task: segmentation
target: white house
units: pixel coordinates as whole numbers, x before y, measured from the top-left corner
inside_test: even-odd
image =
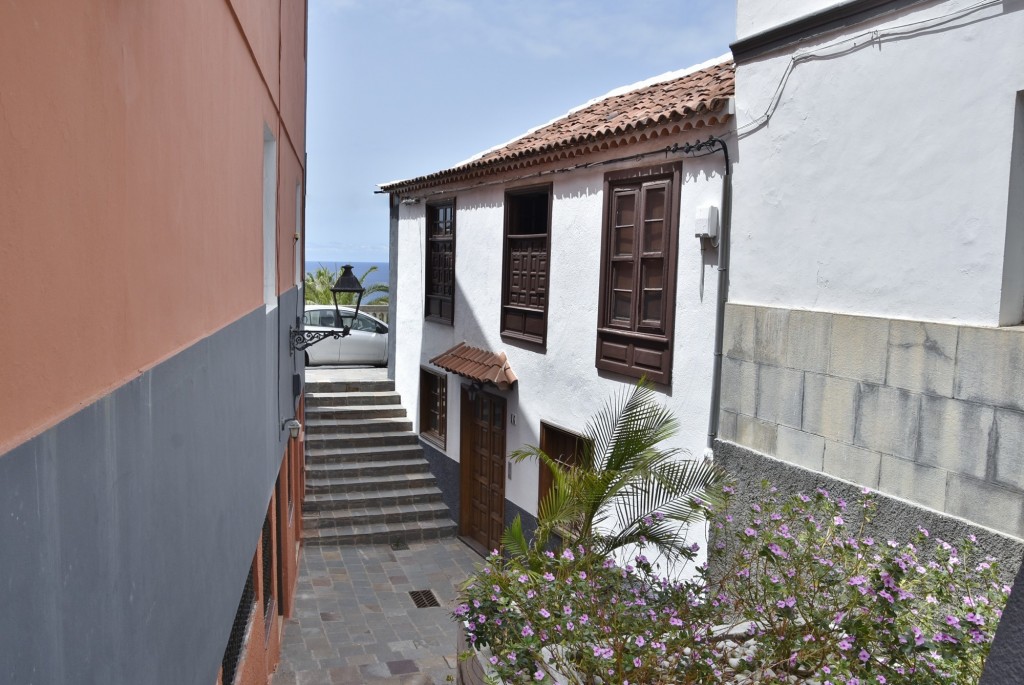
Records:
[[[609,397],[646,375],[683,423],[676,445],[701,458],[708,439],[718,281],[718,254],[712,238],[695,238],[695,231],[708,229],[723,201],[724,159],[716,150],[684,151],[685,147],[732,131],[733,64],[727,57],[620,89],[453,168],[380,186],[391,196],[392,342],[391,371],[405,403],[414,407],[427,457],[464,536],[482,551],[497,547],[502,528],[518,513],[529,527],[534,521],[541,487],[537,462],[510,463],[505,455],[524,444],[539,444],[553,454],[571,453],[578,434]]]
[[[726,311],[719,458],[750,487],[766,474],[793,486],[845,481],[890,494],[888,517],[906,530],[911,521],[935,521],[951,534],[966,533],[963,520],[1018,538],[1024,537],[1024,307],[1024,2],[807,0],[785,3],[739,0],[736,44],[736,150],[729,295]],[[988,536],[989,544],[1012,551],[1014,544]]]

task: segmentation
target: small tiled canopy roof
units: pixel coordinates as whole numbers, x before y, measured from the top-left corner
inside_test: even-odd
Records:
[[[734,64],[731,57],[711,66],[622,92],[618,91],[579,108],[504,145],[491,150],[454,167],[415,178],[379,185],[382,192],[407,192],[451,182],[583,155],[724,122],[730,117],[729,99],[734,95]]]
[[[470,346],[464,342],[430,359],[430,363],[458,375],[483,383],[492,383],[501,390],[508,390],[518,379],[510,367],[504,351],[496,353]]]

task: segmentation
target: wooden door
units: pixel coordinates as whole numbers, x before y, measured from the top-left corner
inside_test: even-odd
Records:
[[[484,554],[499,548],[504,525],[504,491],[506,462],[505,453],[505,402],[503,398],[483,392],[477,392],[475,400],[470,402],[468,391],[463,388],[461,396],[461,422],[462,428],[460,458],[461,464],[461,502],[460,533],[469,544]]]
[[[578,461],[578,457],[583,445],[584,438],[578,434],[570,432],[547,423],[541,421],[540,449],[553,459],[558,462],[569,467],[575,466]],[[547,495],[552,485],[553,479],[550,469],[544,464],[540,462],[539,467],[538,490],[538,507]]]

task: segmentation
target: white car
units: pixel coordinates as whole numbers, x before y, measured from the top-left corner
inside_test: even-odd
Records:
[[[353,321],[354,308],[339,306],[342,319],[340,323],[336,321],[336,313],[333,305],[315,304],[306,303],[302,326],[308,331],[339,330],[346,326],[350,326],[350,335],[339,338],[328,337],[307,348],[305,352],[307,365],[330,364],[362,364],[382,366],[387,365],[388,353],[388,325],[373,317],[361,312]]]

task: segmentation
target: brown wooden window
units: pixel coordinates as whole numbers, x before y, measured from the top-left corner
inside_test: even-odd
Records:
[[[427,369],[421,369],[420,380],[420,433],[422,437],[436,444],[444,449],[446,445],[447,421],[447,375],[435,373]]]
[[[676,248],[678,229],[680,167],[676,164],[606,174],[604,190],[605,204],[602,241],[601,286],[598,323],[596,367],[632,377],[647,376],[651,381],[667,384],[671,382],[673,319],[675,299]]]
[[[501,331],[503,335],[544,344],[546,335],[546,321],[548,290],[551,195],[550,186],[509,191],[505,198],[505,234]]]
[[[559,463],[572,468],[578,463],[580,454],[586,443],[586,439],[578,434],[559,428],[545,422],[541,422],[540,447],[543,452]],[[553,483],[551,470],[541,462],[538,483],[538,505],[547,495]]]
[[[427,243],[425,286],[425,318],[449,324],[453,323],[455,279],[455,211],[454,200],[442,203],[428,204],[426,208],[427,219],[426,223]]]

